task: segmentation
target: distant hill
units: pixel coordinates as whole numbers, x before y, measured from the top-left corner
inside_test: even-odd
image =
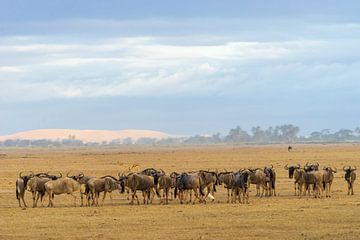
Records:
[[[145,138],[164,139],[174,136],[163,132],[147,130],[140,130],[130,129],[118,131],[102,130],[87,130],[65,129],[42,129],[40,130],[36,130],[21,132],[12,135],[0,136],[0,141],[11,140],[38,140],[42,139],[53,140],[73,139],[80,140],[84,142],[98,142],[100,143],[105,141],[108,142],[115,140],[122,140],[128,138],[130,138],[135,141],[141,138]]]

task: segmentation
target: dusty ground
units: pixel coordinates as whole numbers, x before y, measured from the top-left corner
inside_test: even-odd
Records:
[[[342,165],[360,165],[360,145],[295,145],[293,152],[288,152],[286,146],[257,146],[251,147],[243,146],[148,148],[88,149],[64,149],[60,150],[38,149],[0,149],[0,239],[17,239],[21,238],[36,239],[153,239],[157,238],[174,239],[291,239],[360,239],[360,179],[355,184],[355,196],[346,196],[346,183],[343,179]],[[175,171],[206,169],[223,169],[234,170],[243,167],[255,167],[273,164],[278,173],[277,190],[279,196],[268,198],[254,198],[255,190],[253,185],[249,205],[225,204],[226,196],[223,188],[215,194],[215,203],[188,205],[180,205],[176,200],[166,207],[156,204],[145,206],[130,206],[124,195],[113,193],[114,200],[107,199],[103,207],[73,208],[71,196],[55,196],[56,208],[52,209],[40,207],[36,209],[28,208],[22,211],[15,198],[15,182],[19,171],[24,170],[43,171],[47,170],[67,172],[81,170],[90,175],[97,176],[108,174],[116,175],[124,166],[139,164],[142,168],[149,167],[161,168],[167,171]],[[333,197],[329,199],[299,199],[293,195],[293,182],[289,180],[283,167],[287,163],[298,163],[303,164],[308,161],[319,162],[321,166],[328,165],[339,168],[333,186]],[[30,194],[26,195],[27,204],[31,204]]]

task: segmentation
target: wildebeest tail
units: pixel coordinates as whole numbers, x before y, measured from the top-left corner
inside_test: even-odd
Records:
[[[16,183],[16,199],[19,199],[19,195],[18,186]]]
[[[161,198],[161,196],[158,188],[156,187],[155,186],[155,190],[157,197]]]
[[[199,186],[199,191],[202,196],[206,196],[205,195],[202,188],[200,187]]]

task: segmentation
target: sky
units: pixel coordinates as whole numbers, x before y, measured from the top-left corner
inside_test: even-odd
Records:
[[[229,129],[238,125],[247,130],[255,126],[267,127],[290,123],[299,126],[302,134],[323,129],[337,130],[343,128],[353,129],[360,126],[360,78],[360,2],[324,0],[313,1],[207,0],[190,1],[148,0],[101,1],[87,0],[0,0],[0,136],[21,131],[49,128],[100,129],[105,130],[146,129],[184,135],[221,133],[226,134]]]

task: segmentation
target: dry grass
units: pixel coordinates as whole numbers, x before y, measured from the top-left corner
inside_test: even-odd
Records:
[[[360,235],[360,192],[359,181],[355,182],[355,196],[346,196],[346,183],[342,178],[343,172],[337,173],[333,188],[333,197],[329,199],[299,199],[293,196],[293,182],[286,177],[287,172],[282,167],[287,163],[319,162],[321,166],[330,165],[341,169],[344,164],[360,165],[360,145],[296,145],[293,152],[287,152],[286,146],[262,146],[252,147],[236,146],[232,147],[154,148],[86,149],[48,150],[31,149],[0,150],[0,239],[16,239],[24,237],[31,239],[39,238],[46,239],[94,239],[153,239],[158,238],[181,239],[240,239],[358,239]],[[130,206],[124,196],[113,192],[114,200],[107,199],[103,207],[73,208],[71,196],[55,196],[55,209],[40,207],[36,209],[29,208],[25,210],[20,209],[15,198],[15,181],[20,170],[44,171],[49,170],[66,172],[82,170],[87,174],[97,176],[108,174],[116,174],[123,167],[138,163],[142,168],[149,167],[162,168],[166,171],[176,170],[178,171],[204,169],[237,169],[250,166],[262,166],[272,163],[277,171],[278,180],[277,187],[278,197],[256,199],[253,185],[249,205],[227,204],[225,192],[222,188],[216,193],[216,203],[189,205],[180,205],[176,200],[166,207],[156,204],[145,206]],[[26,195],[27,204],[31,204],[30,194]]]

